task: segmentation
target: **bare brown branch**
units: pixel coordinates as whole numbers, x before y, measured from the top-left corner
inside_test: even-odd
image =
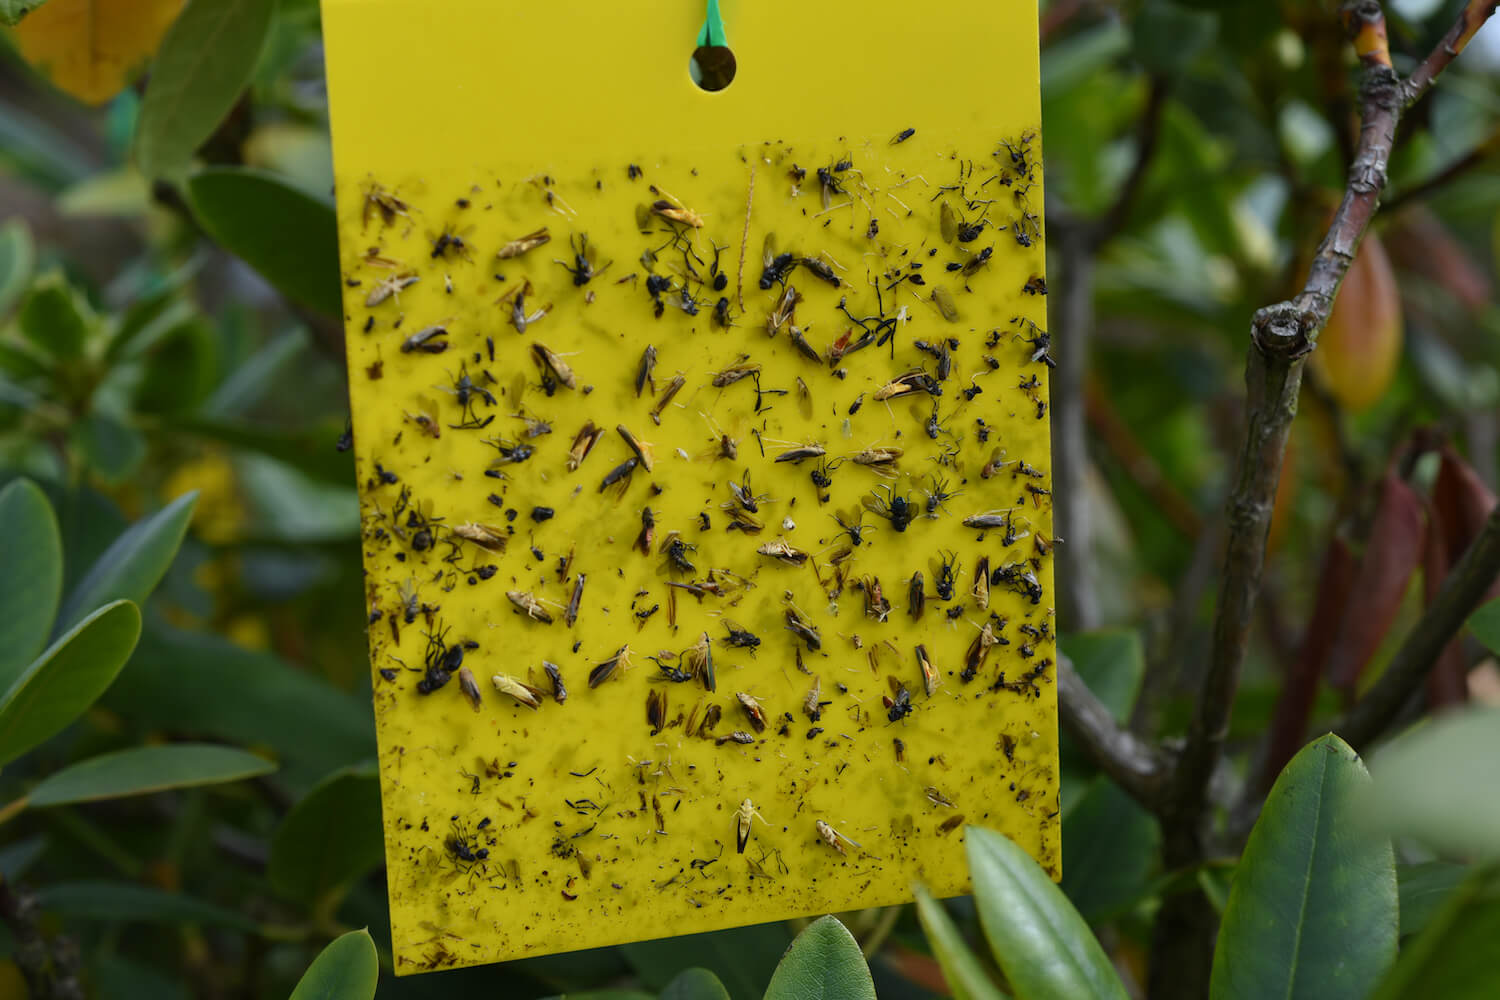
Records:
[[[1152,746],[1119,725],[1106,707],[1092,693],[1066,657],[1059,656],[1057,670],[1060,723],[1063,728],[1115,782],[1149,809],[1158,809],[1168,769],[1166,759]]]

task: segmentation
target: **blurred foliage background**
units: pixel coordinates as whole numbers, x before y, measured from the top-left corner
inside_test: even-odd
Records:
[[[353,463],[337,447],[347,414],[330,191],[332,182],[317,2],[306,0],[182,0],[51,0],[21,19],[0,48],[0,488],[23,476],[39,484],[57,520],[64,595],[77,595],[91,567],[139,558],[116,543],[131,525],[187,521],[181,545],[137,595],[144,614],[134,656],[83,717],[0,772],[0,876],[35,888],[45,926],[78,942],[80,970],[102,997],[284,997],[321,947],[346,929],[366,926],[388,956]],[[1058,502],[1072,567],[1059,620],[1073,664],[1116,715],[1151,737],[1179,733],[1208,646],[1226,483],[1238,448],[1250,314],[1295,292],[1342,189],[1358,126],[1355,64],[1334,4],[1321,0],[1051,0],[1040,5],[1052,325],[1057,354],[1088,351],[1080,383],[1055,387],[1054,412],[1081,414],[1083,434],[1058,432],[1058,460],[1081,455],[1082,476]],[[1228,854],[1196,872],[1163,872],[1156,821],[1074,750],[1065,755],[1063,888],[1139,995],[1152,919],[1163,893],[1185,880],[1223,905],[1237,845],[1280,766],[1378,671],[1493,504],[1500,449],[1500,312],[1493,293],[1500,236],[1500,29],[1493,24],[1402,123],[1385,202],[1320,342],[1289,447],[1247,674],[1235,708],[1223,802]],[[711,966],[735,997],[759,997],[795,928],[772,926],[405,979],[381,978],[379,997],[538,995],[625,981],[658,990],[686,965]],[[129,798],[8,811],[45,777],[102,752],[190,740],[241,746],[277,764],[275,773]],[[918,998],[945,991],[913,910],[845,914],[885,998]],[[1479,646],[1463,638],[1428,682],[1423,708],[1500,698],[1500,671]],[[1395,53],[1427,53],[1452,22],[1459,0],[1403,0],[1386,5]],[[1414,867],[1402,886],[1430,892],[1456,884],[1463,871]],[[0,997],[25,996],[14,960],[0,958]],[[971,940],[978,936],[974,904],[958,899],[946,908]],[[989,47],[955,34],[954,58],[988,58]],[[12,21],[36,0],[0,0],[0,15]],[[210,69],[184,57],[215,37]],[[1438,853],[1408,848],[1402,863],[1436,864]],[[17,944],[0,930],[0,957]]]

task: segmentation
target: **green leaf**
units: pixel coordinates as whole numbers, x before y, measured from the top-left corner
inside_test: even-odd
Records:
[[[134,475],[145,456],[147,447],[145,439],[139,430],[110,414],[95,410],[70,427],[70,435],[74,444],[82,453],[90,470],[108,483],[118,484]]]
[[[104,705],[140,729],[163,728],[236,744],[269,747],[281,762],[280,780],[297,789],[309,788],[331,772],[372,756],[375,752],[368,695],[362,700],[336,689],[307,670],[294,667],[274,655],[246,650],[210,633],[183,631],[155,622],[144,631],[136,659],[107,695]]]
[[[736,1000],[754,1000],[764,994],[776,963],[791,942],[791,934],[783,923],[762,924],[623,945],[620,949],[646,989],[660,990],[686,968],[706,967],[715,974]]]
[[[58,272],[50,272],[34,281],[18,313],[17,321],[22,334],[31,342],[56,358],[70,360],[81,357],[93,317],[89,308]]]
[[[1004,995],[990,979],[979,960],[969,949],[958,929],[942,906],[925,887],[918,885],[915,889],[915,899],[918,916],[934,956],[938,960],[948,987],[955,1000],[1002,1000]]]
[[[345,933],[325,947],[302,977],[291,996],[291,1000],[372,1000],[376,991],[379,969],[376,948],[367,930]]]
[[[272,837],[268,874],[272,886],[287,897],[311,903],[380,865],[384,857],[379,784],[375,766],[367,764],[339,771],[327,777],[293,807]]]
[[[1500,872],[1493,867],[1477,870],[1454,891],[1423,932],[1403,947],[1398,961],[1373,994],[1371,1000],[1488,1000],[1500,994],[1500,965],[1494,961],[1494,943],[1500,936]]]
[[[1484,604],[1474,611],[1468,620],[1467,625],[1477,640],[1492,653],[1500,656],[1500,597]]]
[[[730,1000],[728,992],[723,985],[713,973],[703,968],[695,967],[683,971],[670,982],[661,992],[659,1000]]]
[[[1091,784],[1074,809],[1064,818],[1062,876],[1060,888],[1087,921],[1096,922],[1123,909],[1142,897],[1155,862],[1160,836],[1156,819],[1110,779],[1100,776]]]
[[[1117,721],[1124,722],[1132,710],[1144,677],[1145,667],[1143,647],[1138,632],[1127,628],[1112,628],[1065,635],[1060,641],[1061,650],[1071,659],[1075,670],[1086,683],[1093,694],[1103,702]]]
[[[1500,709],[1477,709],[1453,713],[1417,726],[1380,750],[1372,765],[1374,783],[1367,797],[1367,816],[1386,833],[1415,838],[1440,853],[1465,858],[1500,859],[1500,799],[1493,794],[1495,761],[1500,759]]]
[[[657,1000],[656,995],[648,992],[633,990],[607,990],[570,992],[546,998],[543,1000]]]
[[[236,748],[207,744],[175,744],[133,748],[94,757],[69,766],[45,779],[32,789],[28,797],[33,808],[151,793],[167,789],[230,782],[271,772],[277,768],[273,762]]]
[[[231,420],[220,420],[207,416],[186,414],[173,421],[171,431],[208,439],[259,454],[290,466],[310,478],[347,489],[356,479],[351,455],[338,453],[334,446],[345,426],[341,419],[333,422],[304,419],[298,427],[290,429],[260,427]]]
[[[17,675],[45,647],[58,606],[62,587],[63,557],[58,522],[50,504],[41,489],[29,480],[17,479],[0,492],[0,573],[0,689],[8,688]]]
[[[153,62],[136,129],[135,158],[143,173],[152,178],[176,173],[187,167],[195,150],[208,139],[231,108],[250,79],[270,28],[274,0],[190,0],[167,32]]]
[[[47,0],[0,0],[0,22],[8,26],[15,26],[29,13],[42,5]]]
[[[176,893],[132,883],[101,881],[81,881],[49,885],[37,891],[42,909],[65,917],[86,918],[118,923],[151,922],[170,924],[190,923],[222,926],[253,933],[258,929],[257,923],[238,911]]]
[[[269,173],[252,169],[223,167],[206,169],[191,175],[187,187],[195,215],[211,237],[250,265],[287,297],[333,318],[341,315],[340,278],[335,217],[332,203],[286,183]]]
[[[98,609],[53,643],[51,647],[27,667],[0,698],[0,766],[12,760],[59,732],[84,712],[107,689],[131,655],[140,634],[141,620],[139,609],[128,601],[116,601]]]
[[[1153,0],[1146,3],[1131,21],[1133,47],[1136,58],[1148,72],[1168,76],[1179,75],[1194,58],[1204,51],[1213,41],[1217,32],[1217,16],[1211,11],[1193,10],[1162,0]]]
[[[195,490],[178,498],[156,513],[135,523],[116,539],[69,594],[55,629],[60,630],[70,626],[94,608],[105,602],[122,598],[143,605],[171,564],[186,532],[197,497]]]
[[[777,966],[765,995],[766,1000],[875,1000],[873,981],[859,944],[841,922],[831,916],[824,916],[813,922],[795,939]]]
[[[1455,888],[1463,882],[1471,870],[1468,866],[1446,862],[1435,861],[1415,864],[1397,864],[1400,924],[1400,935],[1405,938],[1426,928],[1448,899]]]
[[[1003,835],[975,827],[966,827],[966,843],[975,900],[993,954],[1019,1000],[1042,1000],[1057,997],[1078,997],[1127,999],[1126,991],[1088,925],[1033,858]]]
[[[1330,733],[1303,748],[1279,775],[1249,838],[1233,884],[1218,937],[1211,980],[1211,1000],[1246,998],[1364,998],[1396,957],[1398,896],[1391,841],[1362,831],[1354,813],[1355,797],[1369,785],[1369,775],[1356,753],[1340,739]]]
[[[134,407],[137,412],[158,415],[185,415],[206,398],[212,390],[217,373],[218,339],[206,317],[196,316],[168,331],[140,363],[143,367],[142,376],[134,395]]]
[[[0,319],[6,315],[30,282],[35,262],[35,248],[30,231],[23,219],[13,218],[0,225]],[[12,0],[0,0],[1,8]]]

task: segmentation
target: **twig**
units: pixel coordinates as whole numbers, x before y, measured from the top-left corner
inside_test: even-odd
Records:
[[[1096,251],[1122,229],[1147,174],[1159,140],[1162,115],[1170,87],[1166,77],[1151,76],[1146,104],[1137,123],[1136,152],[1134,161],[1112,204],[1091,228],[1091,248]]]
[[[49,942],[40,929],[40,913],[35,898],[24,892],[15,891],[7,880],[0,876],[0,920],[10,932],[13,939],[13,958],[27,984],[29,995],[37,1000],[83,1000],[83,991],[78,978],[78,949],[72,941],[60,936]]]
[[[1097,699],[1066,657],[1059,655],[1057,669],[1059,715],[1061,725],[1099,767],[1127,792],[1149,809],[1158,809],[1168,773],[1167,761],[1154,747],[1120,726],[1105,705]]]
[[[1377,0],[1357,0],[1344,6],[1343,15],[1364,71],[1360,89],[1361,127],[1344,197],[1314,257],[1303,290],[1292,300],[1259,310],[1253,318],[1247,367],[1246,431],[1226,512],[1229,533],[1208,666],[1161,810],[1164,862],[1169,869],[1193,864],[1205,857],[1208,783],[1220,759],[1237,690],[1265,558],[1265,550],[1287,436],[1295,413],[1303,368],[1376,209],[1387,178],[1387,167],[1402,109],[1420,97],[1495,8],[1495,2],[1468,2],[1454,29],[1405,83],[1392,70],[1382,8]],[[1203,996],[1207,987],[1207,958],[1213,951],[1212,910],[1198,892],[1165,900],[1153,931],[1151,996],[1157,1000]]]
[[[1096,576],[1092,559],[1092,528],[1088,498],[1088,458],[1084,390],[1088,351],[1094,323],[1093,296],[1094,256],[1089,224],[1076,221],[1058,222],[1053,212],[1062,281],[1053,281],[1061,296],[1053,333],[1059,346],[1056,369],[1051,378],[1055,533],[1065,540],[1057,549],[1057,574],[1059,585],[1059,619],[1071,632],[1085,631],[1097,627],[1100,617],[1098,598],[1093,585]]]
[[[1491,512],[1482,530],[1447,576],[1434,599],[1407,636],[1381,676],[1349,713],[1331,728],[1357,750],[1366,745],[1385,730],[1419,688],[1431,668],[1500,575],[1500,504]]]
[[[1120,462],[1124,471],[1147,496],[1161,517],[1190,540],[1195,539],[1202,531],[1202,519],[1195,507],[1166,476],[1157,461],[1142,444],[1129,424],[1123,419],[1096,380],[1089,379],[1085,387],[1085,403],[1087,419],[1093,431]]]

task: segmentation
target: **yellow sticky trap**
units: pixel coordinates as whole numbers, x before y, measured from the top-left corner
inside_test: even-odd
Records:
[[[917,17],[899,0],[815,12],[787,0],[723,5],[738,76],[713,94],[692,84],[687,63],[702,26],[703,4],[429,2],[418,16],[396,0],[324,0],[350,379],[361,493],[396,972],[405,973],[906,901],[916,879],[945,896],[967,890],[963,824],[1003,830],[1057,875],[1059,850],[1047,386],[1035,4],[964,2],[941,20]]]

